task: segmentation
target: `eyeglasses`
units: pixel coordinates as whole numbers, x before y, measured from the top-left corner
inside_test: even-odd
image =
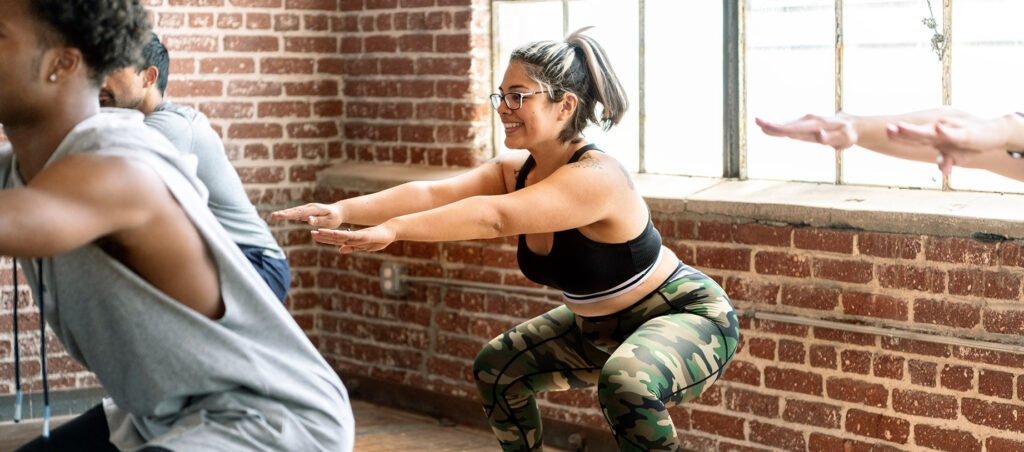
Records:
[[[521,93],[514,92],[512,93],[502,94],[496,93],[489,96],[492,105],[495,109],[499,108],[503,99],[506,106],[511,110],[517,110],[522,107],[523,99],[526,97],[546,92],[544,91],[535,91],[537,92]]]

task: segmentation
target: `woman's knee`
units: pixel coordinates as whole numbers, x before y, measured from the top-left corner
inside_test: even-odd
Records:
[[[676,405],[699,397],[718,377],[722,368],[728,361],[728,347],[713,347],[709,344],[694,343],[680,337],[665,341],[672,346],[656,347],[649,343],[647,347],[634,344],[618,350],[602,369],[599,382],[599,396],[603,406],[607,403],[624,403],[634,405],[638,403]],[[688,338],[693,340],[696,336]]]
[[[500,336],[487,343],[477,354],[472,365],[474,379],[479,383],[483,380],[491,380],[485,376],[495,374],[497,365],[504,354],[500,344],[501,338]]]
[[[636,357],[613,357],[607,361],[601,370],[598,382],[598,397],[602,406],[608,406],[608,404],[625,402],[629,404],[643,403],[642,401],[660,400],[664,387],[668,383],[661,372],[646,365]]]
[[[508,343],[505,333],[493,339],[482,347],[473,361],[473,376],[478,386],[482,388],[500,384],[500,380],[508,380],[510,376],[517,373],[517,366],[514,362],[518,359],[522,359],[522,352]]]

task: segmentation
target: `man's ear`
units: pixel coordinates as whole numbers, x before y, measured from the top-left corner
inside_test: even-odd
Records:
[[[84,69],[82,63],[83,57],[79,49],[68,47],[57,47],[46,52],[52,52],[48,62],[44,67],[50,68],[47,73],[43,75],[52,83],[69,78],[75,72],[80,69]]]
[[[559,119],[568,119],[572,118],[578,106],[579,100],[575,94],[571,93],[566,93],[560,104]]]
[[[157,84],[159,77],[159,69],[154,66],[150,66],[143,70],[142,74],[143,80],[143,87],[148,88]]]

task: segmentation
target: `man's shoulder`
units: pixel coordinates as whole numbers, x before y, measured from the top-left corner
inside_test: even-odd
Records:
[[[211,133],[215,133],[207,117],[201,112],[189,106],[165,102],[158,107],[151,113],[145,117],[145,123],[150,126],[162,131],[173,131],[177,129],[188,128],[193,132],[201,135],[207,132]]]
[[[202,136],[205,128],[209,127],[208,123],[200,113],[190,107],[175,104],[164,103],[143,119],[145,124],[165,137],[180,151],[189,154],[195,153],[195,143],[197,138]]]
[[[213,127],[206,116],[201,112],[188,106],[165,102],[158,107],[152,114],[148,115],[146,123],[166,136],[181,149],[188,153],[223,152],[223,144],[218,133]],[[187,143],[176,141],[187,138]]]
[[[134,110],[106,110],[78,124],[65,139],[57,150],[55,155],[60,156],[89,153],[114,154],[132,156],[140,155],[145,151],[165,157],[178,155],[178,151],[157,131],[143,123],[141,112]]]
[[[203,114],[191,106],[169,102],[164,102],[155,108],[153,114],[159,113],[168,114],[175,114],[189,119],[204,116]]]
[[[145,117],[144,122],[148,125],[152,126],[157,125],[174,124],[180,126],[190,126],[198,120],[203,114],[188,106],[168,103],[163,103],[152,112]]]
[[[112,157],[143,164],[163,174],[179,173],[185,175],[189,182],[200,188],[202,195],[206,197],[205,188],[195,180],[195,165],[164,135],[154,128],[143,124],[142,113],[136,110],[108,110],[79,124],[59,147],[58,153],[61,158],[81,154],[94,154],[98,158],[107,158]]]

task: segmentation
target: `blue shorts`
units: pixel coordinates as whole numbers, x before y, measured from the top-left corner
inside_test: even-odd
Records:
[[[287,260],[268,257],[264,253],[265,249],[263,248],[239,245],[239,247],[258,273],[283,304],[290,286],[291,280],[290,268]]]

